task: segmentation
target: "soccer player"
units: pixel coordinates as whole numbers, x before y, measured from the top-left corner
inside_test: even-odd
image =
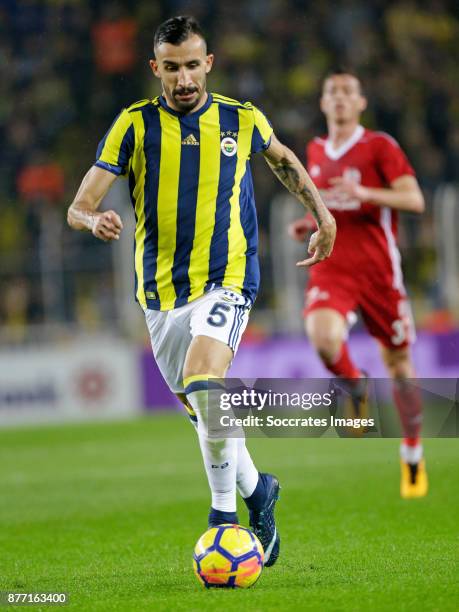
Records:
[[[328,370],[349,383],[356,413],[365,403],[366,380],[363,372],[353,361],[348,350],[347,340],[348,330],[358,308],[369,332],[379,343],[383,360],[393,381],[393,397],[400,415],[404,438],[401,447],[401,496],[407,498],[424,496],[427,491],[427,480],[420,437],[422,415],[419,395],[407,381],[415,376],[409,345],[415,337],[410,307],[404,286],[396,240],[398,211],[423,212],[424,200],[411,166],[397,142],[387,134],[366,129],[360,123],[360,118],[367,105],[359,79],[347,72],[335,72],[324,80],[320,106],[327,120],[328,136],[314,139],[307,147],[307,169],[336,220],[338,230],[336,243],[331,257],[312,269],[305,295],[305,327],[307,335]],[[308,217],[295,221],[289,228],[290,236],[301,241],[308,235]]]
[[[122,110],[99,145],[95,164],[86,175],[68,212],[68,222],[74,229],[91,231],[97,238],[106,241],[117,240],[123,227],[120,217],[113,211],[98,212],[99,205],[117,176],[127,175],[136,219],[135,242],[135,283],[136,299],[144,310],[156,362],[171,390],[180,397],[196,425],[212,497],[208,526],[239,522],[236,513],[236,489],[242,495],[249,510],[250,524],[262,542],[265,552],[265,566],[273,565],[279,554],[279,538],[274,519],[274,508],[279,489],[278,479],[269,474],[260,474],[255,467],[243,439],[214,439],[208,435],[208,390],[214,383],[208,379],[223,378],[236,352],[258,290],[259,278],[256,213],[249,161],[251,154],[262,153],[273,172],[314,216],[318,227],[309,244],[309,257],[296,265],[308,266],[325,259],[331,253],[336,231],[335,221],[325,206],[302,164],[291,151],[279,142],[264,114],[251,104],[206,92],[206,77],[212,67],[213,55],[208,53],[204,36],[196,20],[190,17],[175,17],[161,24],[154,35],[154,59],[150,60],[152,73],[162,81],[162,95],[152,100],[145,99]]]

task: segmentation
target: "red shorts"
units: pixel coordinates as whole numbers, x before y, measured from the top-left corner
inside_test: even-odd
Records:
[[[323,308],[329,308],[341,313],[349,323],[359,310],[363,320],[370,334],[381,342],[386,348],[401,348],[409,345],[415,340],[415,330],[410,305],[403,287],[401,289],[395,288],[389,283],[374,280],[379,277],[374,270],[366,277],[350,272],[346,274],[319,274],[317,270],[311,274],[310,279],[305,291],[305,307],[303,312],[304,316],[315,310]]]

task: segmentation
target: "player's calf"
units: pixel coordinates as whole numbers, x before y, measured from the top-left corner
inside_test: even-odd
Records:
[[[383,358],[389,373],[393,379],[393,395],[394,403],[399,414],[403,438],[400,448],[401,474],[400,493],[403,499],[410,499],[426,496],[428,489],[428,481],[421,441],[422,415],[422,399],[420,390],[414,379],[415,375],[414,367],[411,359],[409,346],[394,348],[384,348],[382,352]]]

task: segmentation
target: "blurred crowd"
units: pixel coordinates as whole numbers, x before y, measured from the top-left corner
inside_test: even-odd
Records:
[[[360,74],[370,106],[363,119],[366,126],[386,131],[399,140],[414,166],[427,199],[427,212],[420,220],[406,215],[400,234],[408,284],[419,305],[418,314],[443,309],[441,292],[438,285],[432,225],[433,193],[442,182],[459,182],[459,4],[453,0],[326,0],[319,2],[304,0],[215,0],[139,0],[135,2],[108,0],[2,0],[0,4],[0,200],[0,324],[22,329],[26,323],[75,322],[83,324],[117,318],[111,297],[114,285],[110,250],[87,235],[71,232],[65,225],[65,212],[85,171],[92,164],[97,144],[120,109],[136,100],[159,94],[158,84],[151,76],[148,65],[155,28],[162,20],[177,14],[192,14],[201,21],[216,59],[208,88],[229,96],[254,102],[266,112],[280,137],[303,158],[305,142],[325,129],[318,107],[321,79],[328,69],[345,64]],[[281,188],[259,162],[254,164],[264,277],[269,279],[270,267],[267,243],[270,200]],[[265,280],[260,298],[260,308],[271,308],[276,298]]]

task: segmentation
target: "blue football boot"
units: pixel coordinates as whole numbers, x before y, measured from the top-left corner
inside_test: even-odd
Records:
[[[276,527],[274,515],[275,505],[279,497],[280,486],[276,477],[270,474],[260,473],[260,481],[263,482],[265,491],[263,503],[256,509],[249,509],[249,519],[250,525],[256,535],[259,539],[264,549],[264,565],[267,567],[274,565],[278,558],[280,549],[280,537]]]

